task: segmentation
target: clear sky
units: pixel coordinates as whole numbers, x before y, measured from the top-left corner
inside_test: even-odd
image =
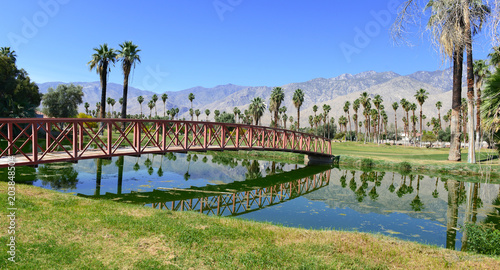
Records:
[[[278,86],[294,82],[301,82],[320,77],[329,78],[346,73],[354,74],[369,70],[390,71],[405,75],[421,70],[430,71],[447,68],[424,35],[412,35],[413,46],[396,46],[390,36],[389,29],[396,16],[391,5],[403,2],[399,0],[376,1],[370,0],[347,1],[333,0],[178,0],[124,1],[67,0],[10,1],[3,0],[0,21],[0,47],[9,46],[15,48],[18,58],[18,66],[25,69],[36,83],[53,81],[72,82],[98,81],[99,77],[94,71],[90,72],[87,64],[93,53],[93,48],[105,43],[114,48],[124,41],[130,40],[139,46],[141,61],[131,75],[130,85],[141,89],[159,92],[181,90],[196,86],[210,87],[229,83],[247,86]],[[475,42],[475,58],[485,58],[490,49],[488,42]],[[116,64],[111,70],[109,82],[122,83],[123,77],[120,64]]]

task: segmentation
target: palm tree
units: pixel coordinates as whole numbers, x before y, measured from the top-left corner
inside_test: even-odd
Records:
[[[377,141],[379,141],[380,133],[380,119],[381,121],[380,113],[383,100],[381,96],[378,94],[374,96],[373,103],[376,109],[378,114],[377,117]]]
[[[276,87],[272,90],[270,100],[271,98],[271,104],[270,108],[273,108],[274,114],[274,127],[278,128],[278,115],[281,104],[284,100],[285,95],[281,87]]]
[[[165,117],[166,110],[166,100],[168,99],[168,95],[165,93],[163,94],[162,94],[161,98],[164,104],[164,119],[166,116]]]
[[[120,49],[117,56],[122,62],[122,67],[124,76],[123,91],[123,103],[121,115],[121,118],[126,118],[127,113],[126,112],[127,107],[128,85],[129,77],[132,67],[134,67],[137,62],[141,62],[139,54],[138,53],[142,50],[136,49],[139,47],[131,42],[133,41],[126,41],[119,45]]]
[[[402,122],[404,122],[405,130],[405,134],[408,139],[409,137],[409,118],[410,102],[403,98],[404,99],[401,99],[400,103],[403,109],[406,113],[406,117],[403,117],[407,120]]]
[[[142,119],[142,103],[144,102],[144,98],[142,96],[138,96],[137,99],[137,100],[140,105],[140,116]]]
[[[417,119],[415,115],[415,112],[417,108],[417,105],[415,103],[411,103],[409,107],[412,112],[412,116],[411,120],[412,122],[412,126],[413,138],[417,137],[416,136],[416,123]]]
[[[490,64],[494,66],[495,67],[500,68],[500,46],[495,46],[492,48],[492,52],[488,54],[488,56],[490,59]]]
[[[358,110],[360,106],[360,101],[359,99],[355,99],[353,103],[353,109],[355,113],[353,116],[353,121],[354,121],[356,136],[356,141],[358,141]],[[355,114],[356,117],[354,117]]]
[[[110,98],[109,96],[107,99],[107,104],[111,106],[112,100],[111,96]],[[112,108],[110,107],[109,112],[110,117],[112,113]]]
[[[392,105],[392,107],[395,113],[395,137],[394,144],[396,144],[397,137],[398,137],[397,120],[397,110],[399,107],[399,106],[398,102],[394,102]]]
[[[194,112],[197,118],[197,121],[199,121],[199,116],[201,113],[202,112],[198,109],[196,109],[195,112]]]
[[[191,104],[191,111],[193,108],[193,100],[195,99],[195,95],[193,93],[189,93],[188,98]],[[193,121],[193,118],[191,114],[191,121]]]
[[[488,83],[485,88],[483,94],[483,101],[481,107],[481,114],[483,125],[484,131],[491,131],[496,134],[500,129],[500,97],[499,93],[500,85],[500,68],[497,68],[497,71],[489,78]]]
[[[316,105],[313,106],[314,117],[316,117],[316,113],[318,109],[318,106]]]
[[[440,50],[444,56],[452,59],[453,65],[452,118],[451,116],[451,144],[449,152],[448,160],[455,161],[460,161],[461,157],[460,152],[460,127],[458,124],[460,116],[462,82],[463,62],[463,57],[464,49],[467,49],[469,91],[472,90],[472,43],[471,32],[478,32],[488,11],[480,1],[462,0],[455,0],[451,1],[429,1],[424,9],[431,10],[431,15],[427,25],[431,32],[431,37],[435,44],[439,45]],[[405,30],[405,23],[410,22],[415,22],[411,16],[415,10],[414,8],[418,9],[418,3],[414,0],[407,0],[401,5],[403,6],[393,26],[393,37],[401,37]],[[497,17],[494,21],[498,21]]]
[[[191,121],[195,120],[194,119],[193,116],[194,118],[194,111],[191,107],[189,110],[189,114],[191,117]]]
[[[105,43],[98,48],[94,48],[95,53],[92,56],[92,60],[88,62],[89,67],[90,65],[90,70],[96,69],[97,75],[99,73],[102,92],[101,93],[101,100],[99,110],[100,114],[99,118],[105,118],[106,93],[107,85],[107,75],[110,70],[109,63],[115,63],[117,52],[113,49],[107,47],[109,46]]]
[[[423,115],[422,108],[424,103],[427,98],[429,93],[425,90],[425,89],[421,88],[416,92],[415,96],[420,106],[420,146],[422,145],[422,136],[423,132],[422,119],[422,113]]]
[[[284,113],[282,117],[284,126],[284,129],[286,129],[286,123],[288,119],[288,117],[286,113]]]
[[[366,133],[364,142],[366,143],[366,136],[369,132],[368,128],[369,124],[368,113],[368,109],[371,105],[370,102],[371,98],[369,97],[367,92],[364,92],[360,94],[360,96],[359,100],[364,109],[363,114],[365,117],[365,133]]]
[[[154,105],[155,111],[155,116],[157,116],[157,113],[156,104],[158,100],[158,96],[155,94],[153,94],[152,99],[153,103],[154,101],[155,107]]]
[[[259,125],[259,121],[265,111],[266,107],[266,105],[263,99],[259,97],[255,97],[251,102],[250,107],[249,105],[249,110],[255,121],[255,125]]]
[[[483,80],[491,75],[491,73],[488,66],[484,60],[476,60],[474,63],[474,72],[476,84],[476,92],[477,90],[476,99],[476,140],[479,144],[482,140],[481,123],[481,91]],[[500,57],[499,60],[500,62]]]
[[[215,110],[214,112],[215,118],[218,118],[220,114],[220,111],[219,110]]]
[[[351,104],[350,101],[346,101],[343,108],[344,112],[346,115],[347,120],[349,124],[349,133],[351,130],[351,124],[349,112],[349,108]]]
[[[331,110],[331,106],[326,104],[323,105],[324,115],[324,123],[326,126],[329,122],[328,119],[329,113]],[[327,126],[328,132],[329,135],[329,125]],[[324,137],[326,137],[325,135]]]
[[[304,94],[302,90],[300,89],[296,89],[293,96],[293,101],[294,105],[297,109],[297,123],[296,130],[298,131],[300,127],[300,108],[302,105],[304,101]]]
[[[236,123],[238,123],[238,117],[241,111],[240,111],[238,107],[234,107],[233,110],[233,111],[235,118]]]
[[[438,110],[438,118],[439,124],[441,127],[441,117],[440,110],[442,107],[442,103],[441,101],[437,101],[435,105]]]
[[[86,112],[87,116],[89,113],[89,108],[90,106],[88,102],[85,102],[84,105]]]
[[[120,100],[118,101],[121,107],[122,105],[123,107],[123,98],[122,97],[118,99]]]
[[[152,110],[155,106],[155,104],[153,100],[151,100],[148,102],[148,106],[150,110],[150,114],[149,117],[151,120],[152,114]]]
[[[115,99],[111,99],[111,103],[110,104],[112,108],[112,114],[114,114],[114,105],[116,104],[116,100]]]
[[[206,116],[207,116],[206,120],[208,123],[208,119],[210,114],[210,110],[208,109],[206,109],[205,112]]]

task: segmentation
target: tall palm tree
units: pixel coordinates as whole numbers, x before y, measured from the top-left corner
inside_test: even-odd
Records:
[[[490,59],[490,64],[494,66],[495,67],[500,68],[500,46],[495,46],[492,48],[492,52],[488,54],[488,56]]]
[[[197,118],[197,121],[199,121],[199,116],[201,113],[202,112],[198,109],[196,109],[195,112],[194,112]]]
[[[350,101],[346,101],[344,104],[344,105],[343,109],[346,115],[347,120],[349,124],[349,132],[351,132],[351,123],[349,109],[351,104]]]
[[[417,137],[416,136],[416,123],[417,117],[415,116],[415,112],[417,108],[417,105],[415,103],[411,103],[409,107],[412,112],[412,118],[411,116],[412,126],[413,138]]]
[[[149,117],[151,120],[152,114],[152,110],[155,106],[155,102],[154,104],[153,100],[150,100],[147,105],[148,105],[149,109],[150,109],[150,113]]]
[[[207,116],[206,120],[208,123],[208,119],[210,114],[211,113],[209,109],[206,109],[205,112],[206,116]]]
[[[272,107],[274,112],[274,127],[278,128],[278,115],[281,104],[284,100],[285,95],[281,87],[276,87],[272,90],[271,95],[271,104],[273,104],[269,107]]]
[[[294,105],[297,109],[297,121],[296,130],[298,131],[300,128],[300,108],[302,105],[304,101],[304,94],[302,90],[300,89],[296,89],[293,96],[293,101]]]
[[[108,102],[106,103],[110,106],[109,111],[110,112],[108,112],[111,117],[112,111],[111,105],[112,101],[112,98],[110,97],[108,97],[106,102]]]
[[[132,67],[134,67],[137,62],[141,62],[139,54],[138,53],[142,50],[139,50],[137,45],[136,45],[131,41],[126,41],[119,45],[120,49],[118,52],[117,58],[122,62],[122,67],[124,76],[123,91],[123,104],[121,114],[121,118],[126,118],[127,112],[126,114],[127,107],[128,85],[129,77]]]
[[[366,142],[367,135],[369,132],[369,128],[368,130],[369,123],[369,119],[368,117],[369,113],[369,109],[367,108],[371,107],[371,102],[370,104],[371,99],[368,94],[367,92],[364,92],[360,94],[360,99],[359,97],[360,103],[364,108],[363,114],[365,118],[365,144]]]
[[[476,140],[479,144],[482,140],[481,123],[481,91],[483,80],[491,75],[491,73],[488,66],[484,60],[476,60],[474,63],[474,72],[476,84],[476,136]],[[500,62],[500,57],[499,60]]]
[[[236,123],[238,123],[238,117],[241,111],[240,110],[238,107],[234,107],[233,110],[233,111],[235,118]]]
[[[265,111],[266,107],[266,105],[264,101],[261,97],[255,97],[251,102],[250,107],[249,105],[249,110],[255,121],[255,125],[259,125],[259,121]]]
[[[142,119],[142,103],[144,102],[144,98],[142,96],[138,96],[137,99],[137,100],[140,105],[140,116]]]
[[[87,102],[85,102],[84,105],[86,112],[87,116],[89,114],[89,110],[90,104]]]
[[[329,137],[329,124],[328,126],[329,120],[328,122],[329,113],[331,110],[331,106],[326,104],[323,105],[324,114],[325,118],[324,116],[324,122],[326,126],[327,124],[327,129],[328,135]]]
[[[116,59],[117,53],[114,49],[107,47],[109,46],[105,43],[96,48],[92,49],[96,52],[92,56],[92,60],[88,62],[91,71],[95,68],[97,73],[100,77],[101,89],[101,100],[99,110],[100,114],[99,118],[105,118],[106,93],[107,85],[107,75],[110,70],[109,63],[114,64]]]
[[[313,106],[314,117],[316,117],[316,113],[318,109],[318,106],[316,105]]]
[[[353,103],[353,109],[355,113],[354,115],[353,114],[353,119],[355,127],[356,137],[356,141],[358,141],[358,110],[360,106],[360,101],[359,99],[355,99]],[[355,114],[356,118],[354,118],[354,116]]]
[[[154,105],[155,111],[155,116],[157,116],[157,111],[156,104],[158,100],[158,96],[155,94],[153,94],[152,98],[152,102],[153,100],[155,107]]]
[[[500,68],[497,68],[496,72],[489,78],[488,83],[485,88],[483,94],[483,101],[481,107],[481,115],[482,119],[483,127],[485,131],[491,131],[496,134],[500,129],[500,97],[499,93],[500,85]]]
[[[422,142],[423,127],[422,124],[422,113],[423,115],[422,108],[424,103],[427,98],[429,93],[425,90],[426,89],[421,88],[416,92],[415,96],[420,106],[420,118],[419,116],[420,122],[420,146]]]
[[[191,111],[193,108],[193,100],[195,99],[195,95],[193,93],[189,93],[188,98],[191,104]],[[193,121],[193,117],[190,118],[192,118],[191,121]]]
[[[377,140],[379,140],[380,134],[380,124],[381,120],[380,113],[383,100],[381,96],[378,94],[374,96],[373,103],[378,113],[377,119]]]
[[[441,101],[437,101],[435,105],[438,110],[438,118],[440,127],[442,127],[441,122],[441,117],[440,110],[442,107],[442,103]]]
[[[166,114],[166,100],[168,99],[168,95],[165,93],[163,94],[162,94],[161,98],[164,104],[164,118],[166,117],[165,112]]]
[[[397,137],[398,137],[397,120],[397,110],[399,107],[399,106],[398,102],[394,102],[392,105],[392,107],[395,113],[395,137],[394,144],[396,144]]]

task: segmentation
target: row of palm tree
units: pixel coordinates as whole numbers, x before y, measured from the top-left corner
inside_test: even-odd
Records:
[[[108,74],[111,70],[110,64],[113,64],[117,61],[121,61],[122,65],[122,70],[124,75],[122,103],[121,117],[126,118],[127,99],[128,93],[128,87],[129,75],[133,66],[135,69],[135,64],[141,61],[139,55],[140,49],[131,41],[126,41],[119,45],[120,49],[118,50],[108,47],[107,42],[94,49],[94,53],[92,56],[92,60],[88,62],[90,69],[91,70],[95,69],[100,78],[102,92],[101,93],[101,100],[99,110],[100,114],[99,118],[105,118],[105,110],[107,99],[106,100],[107,80]]]

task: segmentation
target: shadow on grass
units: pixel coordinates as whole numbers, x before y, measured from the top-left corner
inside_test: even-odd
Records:
[[[479,162],[483,162],[495,160],[499,159],[499,155],[491,155],[493,156],[489,156],[484,159],[480,160],[479,161]]]

